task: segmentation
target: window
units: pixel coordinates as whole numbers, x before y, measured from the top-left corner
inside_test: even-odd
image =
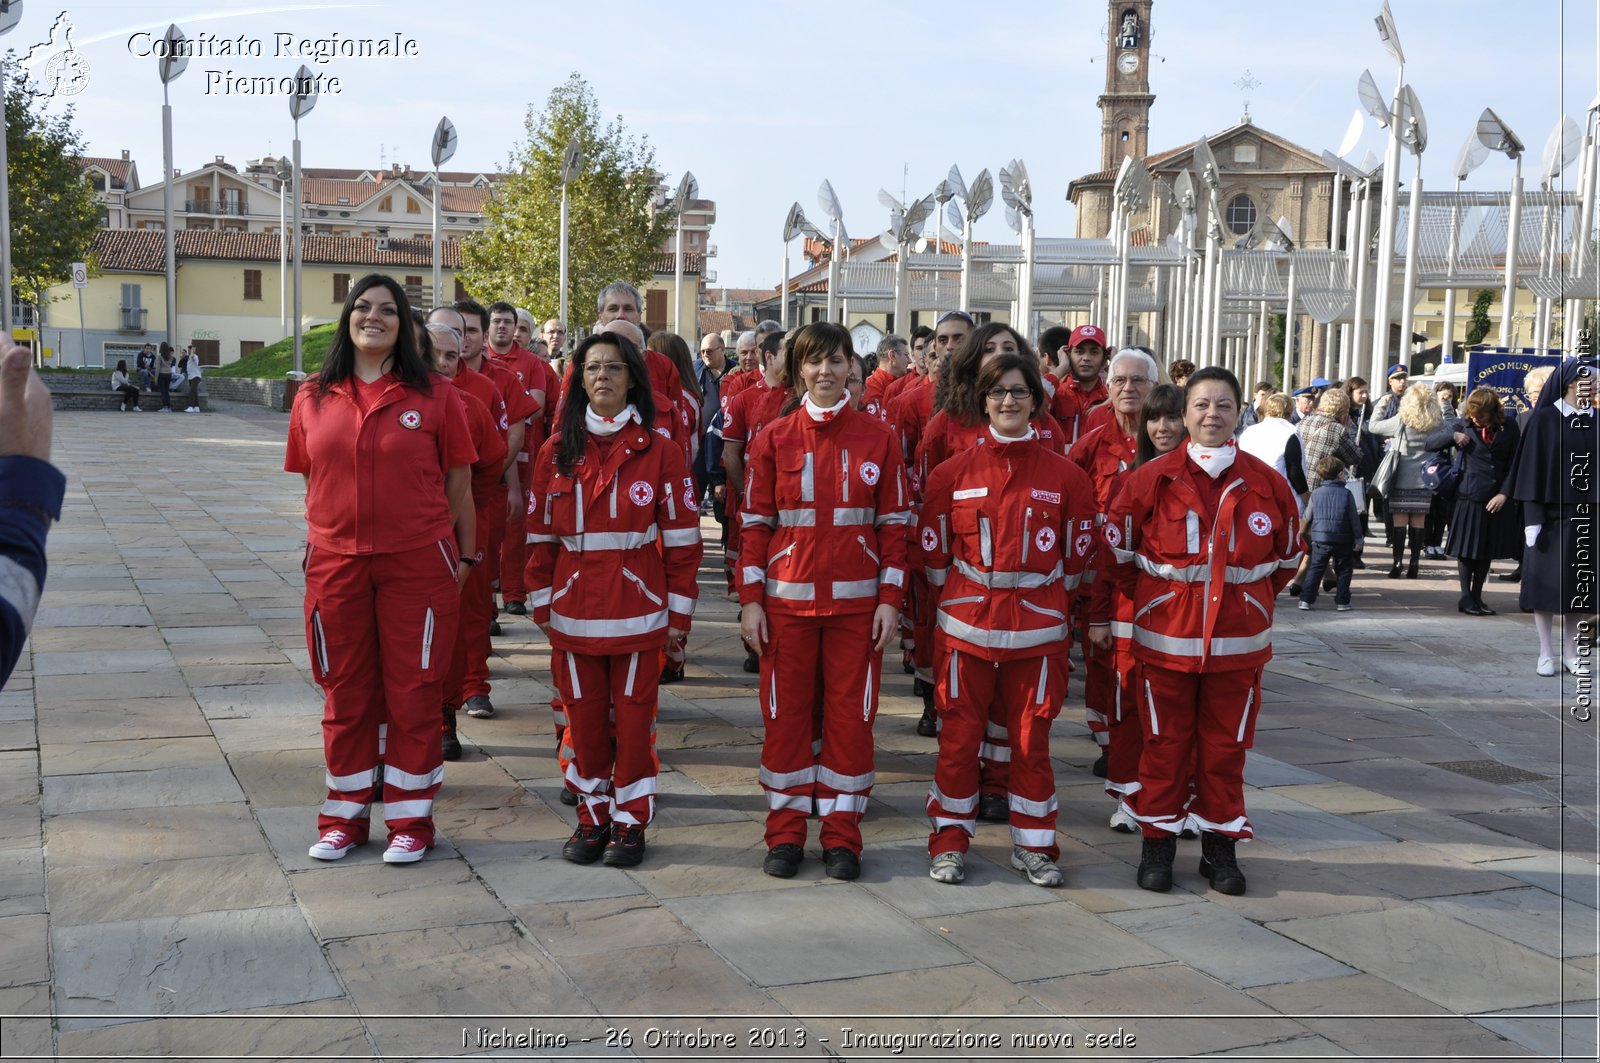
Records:
[[[379,202],[378,209],[381,212],[392,212],[392,196],[386,196]]]
[[[645,291],[646,303],[644,319],[646,334],[667,328],[668,322],[667,291],[659,289]]]
[[[243,298],[247,300],[260,300],[262,296],[262,271],[258,269],[245,269],[244,274],[244,285]]]
[[[406,212],[412,214],[421,214],[421,206],[419,202],[413,198],[407,197],[406,204]]]
[[[252,354],[261,349],[265,346],[264,341],[246,340],[240,340],[240,354],[241,358]]]
[[[1251,143],[1241,143],[1234,146],[1233,159],[1235,163],[1253,165],[1258,162],[1258,145]]]
[[[347,273],[334,273],[333,278],[333,301],[337,303],[343,303],[348,297],[351,285],[351,275]]]
[[[421,276],[407,275],[404,282],[404,286],[420,288],[423,284],[423,280]]]
[[[208,340],[196,339],[192,341],[192,346],[202,366],[220,366],[220,340]]]
[[[464,301],[471,297],[460,279],[456,278],[454,281],[454,301]]]
[[[92,188],[98,192],[102,192],[106,191],[106,179],[104,174],[98,171],[91,171],[91,180]]]
[[[1255,227],[1257,215],[1256,208],[1249,196],[1241,194],[1230,200],[1226,209],[1226,223],[1229,230],[1236,235],[1245,235]]]

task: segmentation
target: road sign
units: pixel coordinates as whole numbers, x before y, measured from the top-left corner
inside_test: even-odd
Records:
[[[88,283],[87,263],[79,262],[74,262],[71,267],[72,275],[72,283],[75,288],[80,289],[86,288]]]

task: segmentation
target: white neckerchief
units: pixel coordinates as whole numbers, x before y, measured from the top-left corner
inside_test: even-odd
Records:
[[[991,423],[989,427],[989,431],[993,439],[998,443],[1003,444],[1020,442],[1032,439],[1038,434],[1030,423],[1026,434],[1019,437],[1012,437],[1006,436],[998,432]]]
[[[605,438],[615,434],[630,423],[640,423],[640,417],[635,405],[629,404],[613,418],[607,418],[597,414],[591,405],[586,406],[585,417],[586,428],[591,433]]]
[[[1192,461],[1215,480],[1232,465],[1237,453],[1236,443],[1231,439],[1220,446],[1212,447],[1199,444],[1191,440],[1187,444],[1187,454]]]
[[[1557,399],[1555,404],[1563,417],[1569,417],[1590,412],[1570,404],[1563,397]]]
[[[847,389],[838,403],[828,408],[823,408],[813,403],[808,393],[802,397],[802,406],[814,422],[827,422],[839,413],[849,402],[851,397]]]

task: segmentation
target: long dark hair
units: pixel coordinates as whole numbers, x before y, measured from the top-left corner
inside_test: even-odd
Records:
[[[1159,384],[1150,391],[1141,407],[1136,439],[1136,467],[1158,456],[1148,435],[1147,429],[1150,422],[1165,417],[1176,417],[1182,424],[1185,408],[1185,390],[1173,384]],[[1185,436],[1188,429],[1183,428]]]
[[[642,354],[628,338],[614,333],[600,333],[585,337],[572,356],[569,389],[564,401],[556,434],[559,439],[556,452],[557,468],[568,475],[586,451],[588,436],[585,418],[589,403],[584,374],[584,367],[591,351],[598,347],[614,348],[628,367],[629,377],[627,399],[637,410],[647,437],[653,437],[656,412],[649,376]]]
[[[785,376],[793,393],[780,412],[787,414],[800,407],[803,390],[799,368],[813,354],[828,354],[835,350],[841,351],[847,359],[854,356],[853,340],[848,330],[833,322],[814,322],[797,330],[788,342],[785,352]]]
[[[651,334],[647,341],[647,347],[665,355],[672,360],[678,371],[681,384],[683,389],[692,393],[697,401],[703,398],[700,388],[695,378],[692,356],[685,340],[675,333],[665,330],[660,330]]]
[[[315,392],[318,398],[326,395],[333,385],[349,380],[354,375],[355,349],[350,336],[350,321],[356,302],[370,289],[381,286],[394,298],[397,314],[397,335],[391,356],[393,374],[399,381],[424,393],[431,392],[433,370],[419,349],[413,324],[413,315],[403,287],[388,275],[373,273],[360,278],[353,286],[343,305],[336,329],[321,369],[316,376]]]
[[[942,369],[935,397],[934,408],[946,411],[949,416],[964,425],[973,425],[986,420],[986,413],[977,385],[985,345],[998,334],[1009,333],[1017,344],[1019,354],[1037,360],[1032,348],[1022,334],[1005,323],[991,322],[974,329],[963,344]]]

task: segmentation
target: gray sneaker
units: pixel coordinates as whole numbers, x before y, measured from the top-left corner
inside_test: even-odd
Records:
[[[468,698],[463,707],[466,714],[470,717],[480,719],[492,718],[495,714],[495,710],[489,698],[484,695],[475,695]]]
[[[958,884],[964,879],[965,853],[957,851],[942,852],[933,857],[929,874],[933,880],[946,884]]]
[[[1011,859],[1011,866],[1023,874],[1035,885],[1052,888],[1062,886],[1063,876],[1059,867],[1044,854],[1015,846]]]

